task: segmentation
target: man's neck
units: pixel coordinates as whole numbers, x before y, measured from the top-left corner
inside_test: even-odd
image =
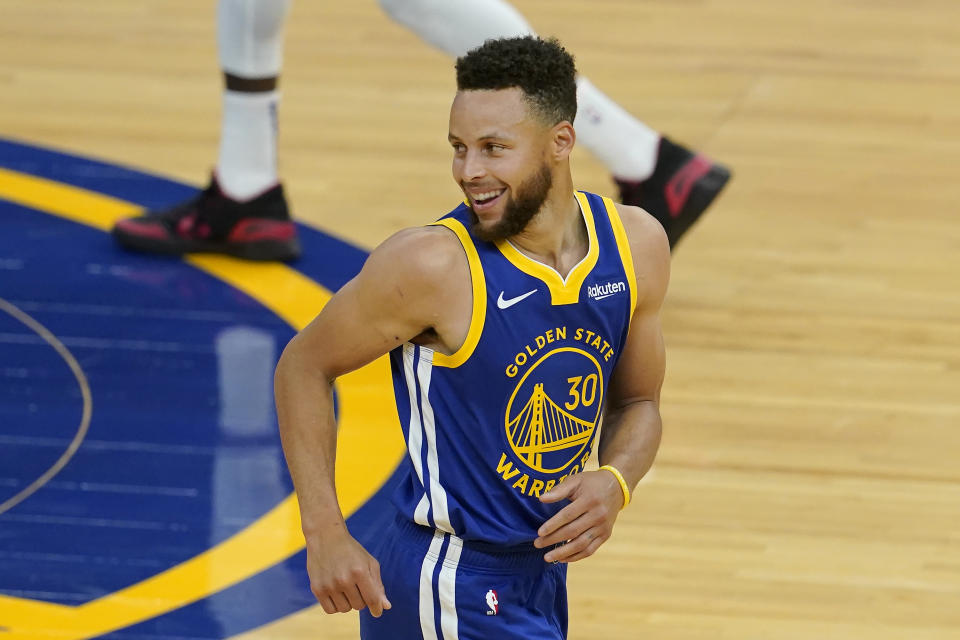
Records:
[[[528,256],[554,269],[564,277],[582,260],[589,250],[588,237],[583,215],[569,179],[555,184],[540,211],[523,231],[509,238],[511,244]]]

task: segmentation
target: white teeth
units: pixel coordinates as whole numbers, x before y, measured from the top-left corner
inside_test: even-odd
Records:
[[[503,190],[498,190],[496,191],[492,191],[474,195],[473,197],[475,201],[481,201],[493,198],[501,194]]]

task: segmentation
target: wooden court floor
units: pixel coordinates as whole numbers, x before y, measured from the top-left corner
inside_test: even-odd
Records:
[[[581,73],[650,125],[733,166],[731,187],[677,250],[664,322],[669,373],[663,395],[664,441],[655,469],[619,521],[614,536],[595,557],[570,568],[571,638],[928,640],[960,638],[960,219],[960,6],[955,0],[812,0],[804,3],[757,0],[517,0],[516,5],[541,34],[558,36],[576,54]],[[451,61],[385,17],[375,2],[301,2],[289,20],[281,113],[281,169],[298,219],[370,248],[400,227],[431,221],[449,209],[459,193],[450,176],[445,124],[453,87]],[[190,0],[0,0],[0,136],[55,147],[199,184],[215,161],[219,106],[213,3]],[[328,617],[315,607],[243,635],[244,639],[356,637],[355,616]],[[573,164],[579,187],[614,195],[603,166],[582,151]]]

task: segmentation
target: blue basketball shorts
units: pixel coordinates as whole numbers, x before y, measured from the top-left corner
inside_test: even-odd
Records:
[[[458,537],[418,525],[400,517],[380,539],[380,548],[370,550],[380,563],[382,580],[392,608],[376,619],[365,609],[360,614],[361,640],[561,640],[567,637],[566,564],[553,564],[543,561],[544,551],[530,546],[522,549],[498,550],[488,545],[465,541]]]

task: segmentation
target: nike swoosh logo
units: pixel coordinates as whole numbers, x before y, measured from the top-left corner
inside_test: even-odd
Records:
[[[504,299],[504,292],[501,291],[497,301],[498,308],[502,310],[510,307],[530,296],[538,291],[538,288],[518,296],[508,299]]]

